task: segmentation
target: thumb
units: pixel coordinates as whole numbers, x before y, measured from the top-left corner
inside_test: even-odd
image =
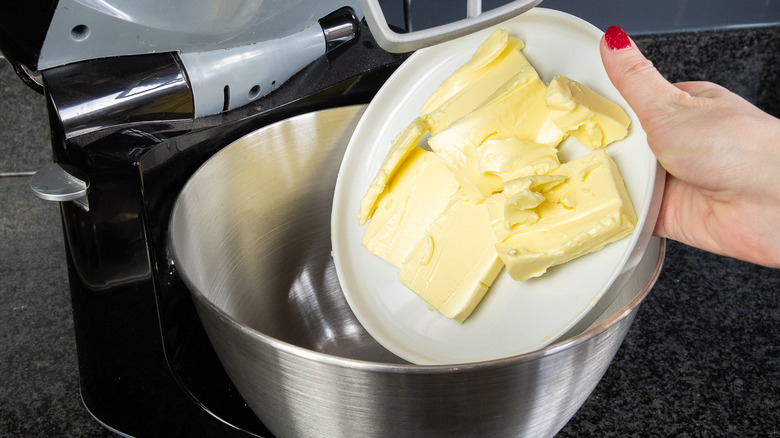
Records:
[[[622,29],[616,26],[611,26],[605,33],[600,44],[600,51],[605,70],[612,83],[636,113],[643,125],[655,116],[663,114],[669,110],[675,100],[679,98],[682,91],[667,81],[645,57]]]

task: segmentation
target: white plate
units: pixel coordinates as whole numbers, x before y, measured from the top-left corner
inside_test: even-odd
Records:
[[[526,42],[524,52],[546,83],[558,74],[569,76],[620,104],[633,118],[628,137],[608,147],[607,151],[619,166],[639,219],[636,232],[629,237],[608,246],[603,250],[550,269],[544,276],[524,282],[513,281],[504,270],[471,316],[462,325],[430,310],[425,302],[401,284],[397,277],[398,269],[364,249],[360,244],[363,231],[357,220],[360,201],[388,151],[393,137],[419,114],[422,104],[441,82],[466,61],[495,28],[416,52],[394,73],[369,105],[358,124],[345,153],[336,185],[332,217],[333,256],[339,280],[347,300],[359,321],[378,342],[397,355],[415,364],[454,364],[502,358],[528,352],[545,346],[572,330],[585,328],[610,301],[643,253],[657,217],[657,202],[651,202],[660,185],[655,182],[660,168],[648,147],[640,123],[606,76],[600,59],[599,44],[602,32],[576,17],[552,10],[537,8],[498,26]],[[561,146],[560,161],[569,161],[590,151],[570,137]]]

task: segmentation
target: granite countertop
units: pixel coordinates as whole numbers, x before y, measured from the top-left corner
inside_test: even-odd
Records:
[[[608,371],[583,407],[560,433],[559,437],[688,436],[780,436],[780,271],[710,254],[670,241],[663,270],[657,283],[640,308],[635,321]],[[22,85],[5,62],[0,67],[0,122],[3,134],[0,150],[0,290],[0,381],[0,436],[113,436],[91,417],[80,402],[74,338],[62,234],[57,206],[35,198],[28,187],[29,173],[51,160],[43,98]],[[637,43],[665,76],[673,81],[709,80],[726,86],[777,117],[780,113],[780,28],[771,26],[742,29],[637,36]]]

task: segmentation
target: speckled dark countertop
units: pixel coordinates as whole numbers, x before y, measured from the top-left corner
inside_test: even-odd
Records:
[[[560,437],[691,436],[780,436],[780,270],[773,270],[713,255],[670,241],[663,274],[641,307],[633,326],[600,384],[567,426],[560,433]],[[42,98],[24,87],[4,62],[0,69],[0,176],[0,334],[0,436],[112,436],[82,408],[78,391],[78,375],[62,237],[57,206],[35,199],[28,188],[28,174],[50,160]],[[758,28],[640,36],[634,39],[666,77],[673,81],[710,80],[725,86],[776,116],[780,116],[780,27]]]

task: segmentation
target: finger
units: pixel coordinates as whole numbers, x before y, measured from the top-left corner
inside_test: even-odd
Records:
[[[657,115],[665,113],[684,92],[667,81],[645,57],[623,30],[613,25],[605,33],[600,45],[601,56],[606,72],[613,84],[644,123]]]

